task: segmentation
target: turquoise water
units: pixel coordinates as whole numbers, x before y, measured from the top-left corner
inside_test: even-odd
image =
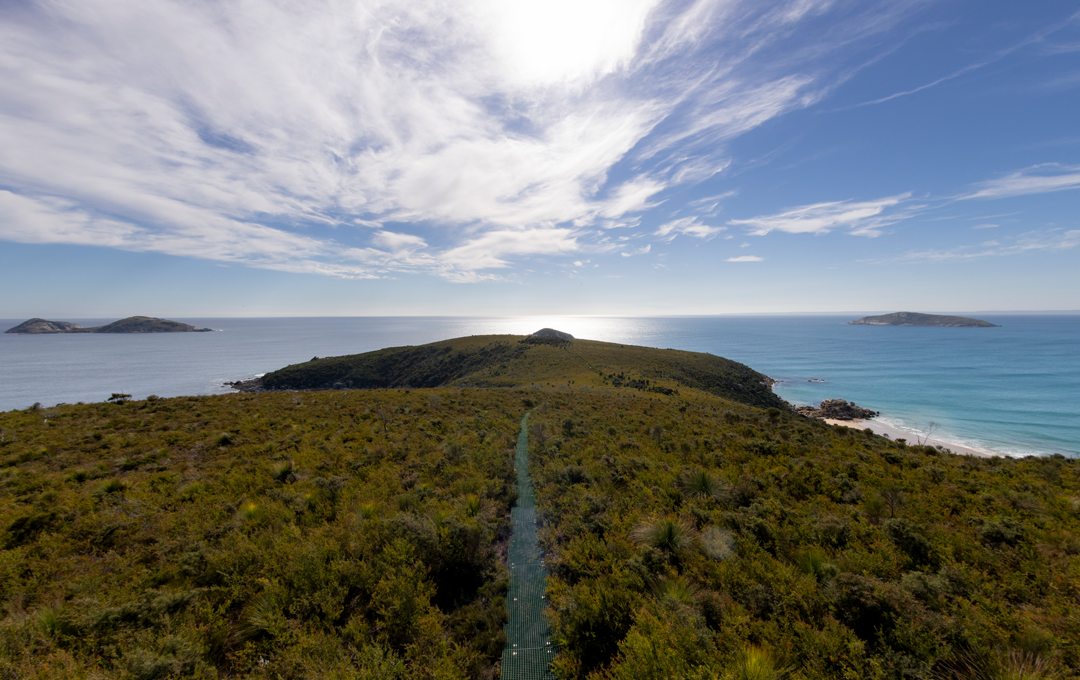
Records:
[[[278,319],[179,319],[223,332],[191,334],[18,336],[0,334],[0,410],[83,401],[102,401],[113,392],[166,396],[228,392],[222,382],[247,378],[316,356],[333,356],[401,345],[415,345],[458,336],[497,333],[524,334],[549,326],[586,338],[639,345],[707,352],[739,361],[782,381],[775,389],[779,395],[795,404],[811,404],[827,398],[842,398],[882,412],[881,421],[903,429],[924,430],[930,421],[938,423],[935,439],[1015,455],[1058,453],[1080,457],[1080,315],[983,316],[1002,328],[931,328],[847,326],[850,316],[745,316],[634,318],[592,317],[442,318],[429,317]],[[0,320],[2,330],[25,319]],[[112,320],[74,320],[88,326]]]

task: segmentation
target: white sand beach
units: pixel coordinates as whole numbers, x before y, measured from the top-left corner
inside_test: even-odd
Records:
[[[910,445],[917,442],[915,433],[884,424],[874,419],[844,421],[846,420],[824,419],[828,424],[859,429],[871,429],[875,434],[886,435],[892,439],[905,439]],[[985,457],[1004,456],[999,452],[980,449],[940,440],[934,437],[929,437],[924,443],[931,446],[939,446],[949,450],[956,454]]]

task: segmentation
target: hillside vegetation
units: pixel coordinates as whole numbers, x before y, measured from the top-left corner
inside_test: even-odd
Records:
[[[957,456],[782,412],[750,408],[703,396],[692,401],[575,393],[552,395],[530,419],[537,503],[545,512],[541,538],[549,557],[551,617],[562,651],[558,664],[561,678],[1054,678],[1077,677],[1080,665],[1080,483],[1076,461],[1061,458],[987,459]]]
[[[0,413],[0,678],[497,678],[504,639],[508,514],[515,497],[513,450],[522,413],[530,411],[530,460],[549,581],[549,616],[559,647],[555,670],[560,678],[881,679],[1062,679],[1080,676],[1080,480],[1077,461],[1057,457],[1016,460],[962,457],[808,419],[759,401],[750,369],[706,355],[596,343],[483,338],[310,362],[278,373],[308,377],[325,362],[338,366],[312,385],[376,375],[377,361],[400,372],[387,381],[483,384],[489,386],[283,391],[65,406]],[[726,389],[746,398],[744,404],[713,393]]]
[[[0,414],[0,678],[132,678],[201,677],[436,678],[491,677],[502,650],[506,572],[498,556],[515,484],[511,455],[522,406],[503,391],[424,391],[235,395],[60,407]]]
[[[268,373],[261,380],[263,389],[322,389],[459,386],[488,387],[547,387],[570,385],[580,388],[619,388],[670,395],[687,388],[695,388],[743,403],[767,407],[785,405],[771,390],[769,378],[740,363],[707,354],[669,349],[663,350],[587,340],[524,336],[473,336],[412,347],[401,347],[348,356],[316,359]]]

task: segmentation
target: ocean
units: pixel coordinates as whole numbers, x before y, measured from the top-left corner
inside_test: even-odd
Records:
[[[780,381],[773,389],[795,405],[815,404],[826,398],[842,398],[882,413],[878,421],[916,437],[935,423],[934,440],[1014,456],[1057,453],[1080,457],[1080,315],[983,315],[1001,328],[948,328],[847,326],[852,316],[750,316],[629,318],[609,317],[527,317],[505,318],[423,317],[245,318],[176,319],[221,332],[135,335],[54,335],[20,336],[0,333],[0,410],[20,409],[31,405],[103,401],[115,392],[166,397],[230,392],[223,382],[250,378],[310,358],[357,353],[393,346],[416,345],[466,335],[530,333],[549,326],[587,339],[705,352],[739,361]],[[115,319],[66,319],[89,327]],[[25,319],[0,320],[0,330],[13,327]]]

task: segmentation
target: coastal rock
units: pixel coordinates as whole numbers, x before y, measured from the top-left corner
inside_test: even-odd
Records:
[[[841,399],[827,399],[822,401],[818,407],[807,406],[795,407],[794,412],[804,416],[817,419],[852,420],[859,420],[871,418],[878,416],[879,412],[860,407]]]
[[[223,383],[224,386],[230,387],[239,392],[246,393],[256,393],[265,391],[262,381],[262,376],[251,379],[227,382]]]

